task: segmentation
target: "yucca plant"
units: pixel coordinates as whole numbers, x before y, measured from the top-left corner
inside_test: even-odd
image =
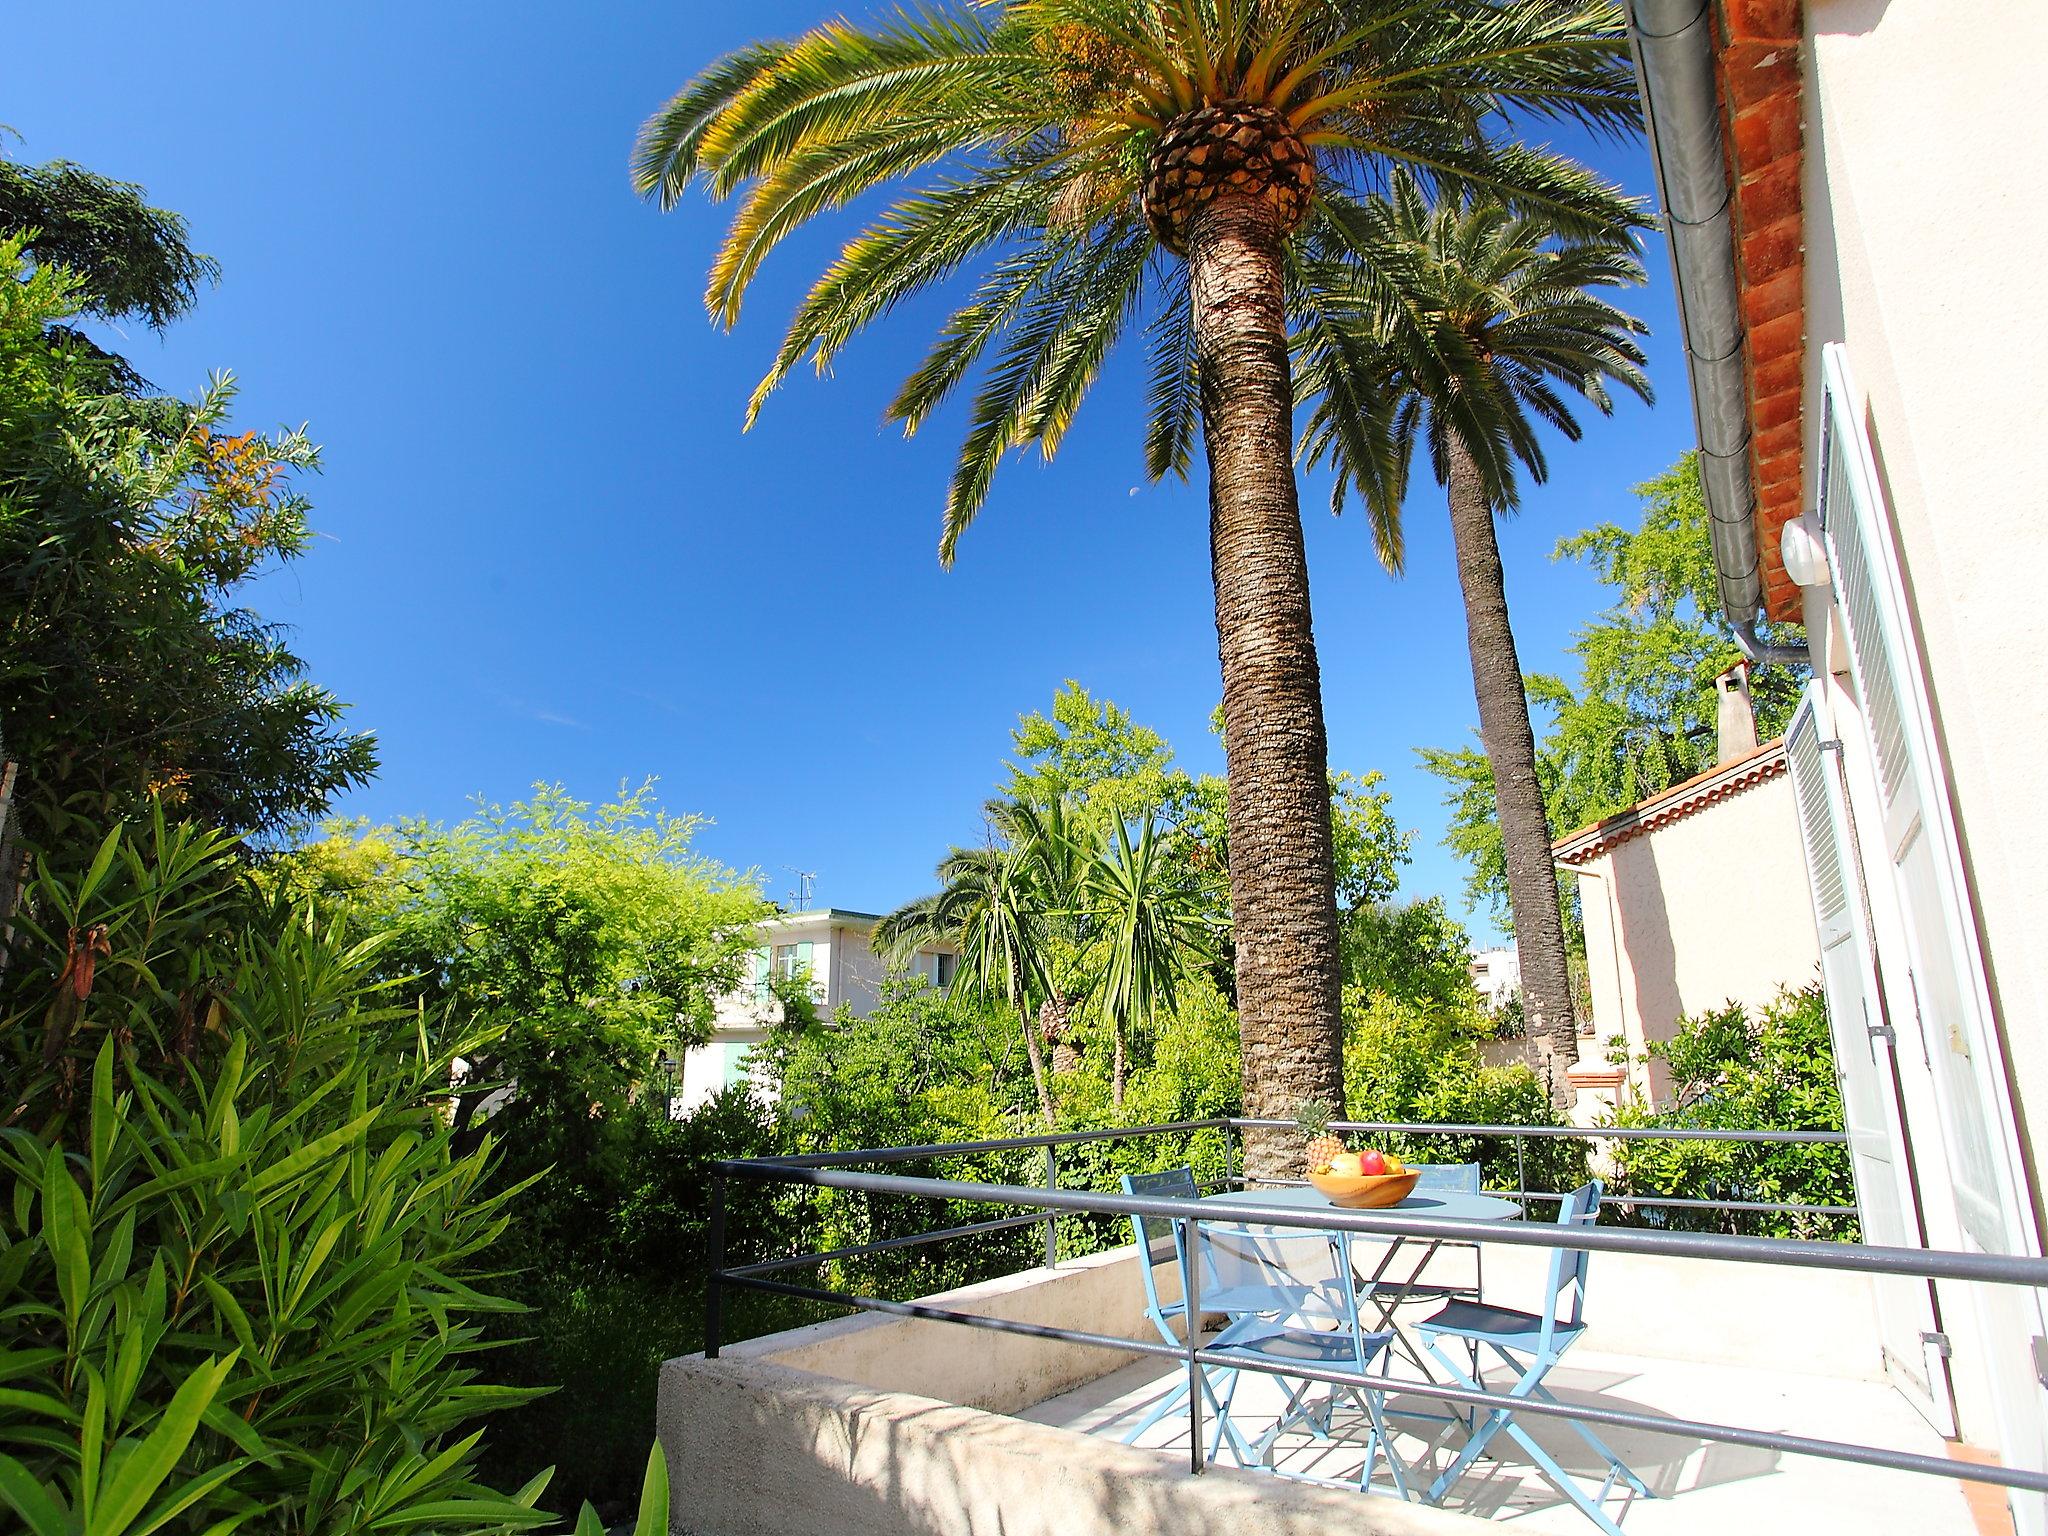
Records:
[[[944,508],[939,556],[949,563],[1010,449],[1057,450],[1114,343],[1141,328],[1151,377],[1144,454],[1151,475],[1187,474],[1199,424],[1209,469],[1211,547],[1229,773],[1230,870],[1248,1113],[1272,1118],[1302,1096],[1342,1099],[1339,969],[1323,712],[1293,467],[1291,335],[1326,325],[1324,295],[1305,279],[1297,255],[1320,230],[1342,242],[1351,224],[1335,216],[1395,166],[1411,165],[1440,187],[1476,189],[1591,231],[1627,220],[1629,203],[1582,168],[1516,141],[1510,118],[1560,118],[1629,131],[1640,112],[1616,8],[1604,0],[1500,0],[1459,5],[1380,0],[952,0],[862,26],[832,21],[792,40],[754,44],[712,64],[645,124],[635,158],[636,185],[667,207],[693,184],[742,200],[711,270],[707,305],[727,325],[772,248],[810,220],[888,185],[905,194],[848,243],[803,300],[748,413],[806,358],[825,370],[852,337],[922,290],[971,272],[972,289],[889,409],[912,432],[976,375],[965,438]],[[1293,1154],[1285,1137],[1259,1136],[1247,1147],[1251,1171],[1282,1172]],[[1363,374],[1336,387],[1370,413],[1372,380]]]
[[[1212,953],[1211,906],[1202,889],[1174,864],[1157,817],[1147,814],[1133,837],[1131,826],[1118,820],[1085,877],[1083,895],[1101,962],[1101,977],[1095,991],[1095,1007],[1110,1028],[1112,1043],[1112,1102],[1122,1109],[1127,1078],[1129,1039],[1137,1030],[1148,1029],[1177,1005],[1179,979]]]
[[[1521,474],[1540,484],[1549,475],[1539,425],[1575,441],[1582,435],[1571,396],[1611,414],[1608,380],[1650,400],[1639,336],[1647,327],[1597,294],[1642,283],[1644,272],[1630,231],[1588,232],[1537,212],[1513,212],[1496,200],[1447,195],[1432,204],[1415,177],[1397,172],[1387,193],[1345,213],[1354,230],[1309,263],[1325,292],[1352,291],[1349,322],[1303,341],[1299,374],[1313,400],[1303,438],[1308,459],[1333,462],[1337,503],[1355,486],[1371,508],[1376,526],[1398,530],[1406,470],[1420,441],[1437,482],[1446,488],[1480,722],[1502,837],[1530,1045],[1555,1103],[1569,1101],[1567,1070],[1577,1058],[1577,1032],[1551,840],[1525,687],[1510,619],[1494,519],[1517,509]],[[1358,374],[1360,363],[1383,376],[1381,413],[1366,427],[1340,404],[1339,385]],[[1386,277],[1359,281],[1348,251],[1361,245],[1387,252]],[[1400,540],[1382,541],[1382,559],[1399,570]]]

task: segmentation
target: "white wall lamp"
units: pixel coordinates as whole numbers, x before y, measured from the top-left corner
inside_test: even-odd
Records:
[[[1823,587],[1830,584],[1830,570],[1827,552],[1814,513],[1807,512],[1783,525],[1780,536],[1780,557],[1787,576],[1801,588]]]

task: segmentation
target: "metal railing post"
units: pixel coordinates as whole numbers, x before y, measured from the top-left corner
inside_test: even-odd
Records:
[[[1058,1260],[1058,1212],[1056,1208],[1049,1208],[1045,1220],[1045,1268],[1056,1269]],[[1047,1189],[1055,1191],[1059,1188],[1056,1156],[1057,1148],[1053,1144],[1045,1147],[1045,1181]]]
[[[1514,1138],[1517,1166],[1517,1181],[1518,1203],[1526,1216],[1528,1205],[1527,1198],[1528,1186],[1525,1163],[1525,1153],[1526,1137],[1518,1133]]]
[[[1179,1222],[1182,1234],[1181,1250],[1185,1307],[1191,1472],[1198,1474],[1204,1470],[1201,1400],[1203,1393],[1203,1374],[1197,1357],[1201,1342],[1202,1319],[1200,1305],[1199,1257],[1197,1250],[1198,1225],[1192,1218]]]
[[[1234,1188],[1235,1146],[1235,1126],[1226,1119],[1222,1126],[1224,1159],[1223,1164],[1223,1191],[1228,1192]]]
[[[726,1265],[726,1179],[723,1171],[713,1174],[708,1242],[709,1266],[706,1294],[704,1355],[708,1359],[718,1359],[722,1342],[723,1276]]]

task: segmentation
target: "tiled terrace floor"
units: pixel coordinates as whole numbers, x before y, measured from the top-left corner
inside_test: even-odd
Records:
[[[1847,1531],[1855,1536],[1968,1536],[1980,1530],[1958,1482],[1659,1434],[1603,1429],[1597,1431],[1639,1474],[1657,1497],[1636,1500],[1621,1518],[1628,1536],[1770,1536]],[[1944,1443],[1898,1396],[1879,1383],[1588,1353],[1573,1355],[1551,1373],[1550,1384],[1561,1399],[1941,1455]],[[1494,1442],[1500,1460],[1482,1459],[1450,1493],[1445,1507],[1499,1521],[1502,1531],[1586,1536],[1594,1527],[1539,1476],[1519,1447],[1503,1435]],[[1142,1361],[1020,1414],[1020,1418],[1120,1438],[1178,1377],[1152,1361]],[[1294,1433],[1283,1440],[1279,1464],[1286,1471],[1354,1483],[1363,1460],[1363,1441],[1332,1444]],[[1251,1438],[1272,1423],[1284,1390],[1273,1379],[1247,1374],[1233,1413]],[[1536,1440],[1575,1473],[1599,1464],[1567,1424],[1525,1417]],[[1444,1427],[1398,1416],[1401,1406],[1428,1407],[1421,1399],[1395,1399],[1394,1427],[1404,1462],[1429,1458],[1428,1437]],[[1188,1428],[1184,1407],[1155,1426],[1140,1443],[1185,1459]],[[1583,1484],[1596,1492],[1603,1467]],[[1383,1462],[1378,1486],[1390,1489]],[[1435,1457],[1441,1467],[1455,1441]],[[1488,1385],[1505,1388],[1503,1373]],[[1609,1512],[1622,1514],[1618,1495]]]

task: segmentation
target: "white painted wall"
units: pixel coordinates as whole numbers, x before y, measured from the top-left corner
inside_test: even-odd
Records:
[[[1963,15],[1938,0],[1809,0],[1806,196],[1808,360],[1807,421],[1820,421],[1819,347],[1845,342],[1912,591],[1969,874],[1973,882],[2022,1123],[2048,1124],[2048,816],[2041,813],[2048,727],[2040,660],[2048,650],[2048,603],[2041,598],[2038,555],[2048,522],[2048,465],[2042,430],[2048,415],[2048,330],[2040,295],[2041,252],[2048,249],[2048,200],[2040,196],[2038,168],[2048,160],[2048,121],[2041,112],[2041,62],[2048,57],[2048,7],[2029,0],[1982,0]],[[1809,453],[1807,495],[1812,505],[1817,462]]]
[[[1996,1010],[2033,1215],[2041,1220],[2039,1129],[2048,1115],[2048,817],[2042,810],[2044,739],[2041,658],[2048,645],[2048,613],[2036,573],[2048,504],[2041,430],[2048,406],[2039,264],[2048,242],[2048,204],[2037,188],[2048,139],[2040,107],[2040,62],[2048,56],[2048,9],[2032,0],[1987,0],[1961,9],[1938,0],[1806,0],[1805,145],[1807,505],[1817,496],[1822,346],[1842,343],[1902,560]],[[2013,1294],[1944,1287],[1944,1325],[1954,1338],[1958,1416],[1966,1438],[1995,1446],[1994,1391],[2027,1397],[2026,1338],[2040,1329]],[[1901,1081],[1934,1245],[1961,1246],[1935,1126],[1940,1112],[1924,1069],[1916,998],[1894,973],[1884,980],[1900,1045]],[[1826,664],[1833,648],[1826,608],[1809,604],[1809,631],[1824,647],[1823,681],[1859,826],[1880,827],[1868,746],[1852,691]],[[1897,908],[1878,890],[1872,916],[1881,953],[1905,953]]]

